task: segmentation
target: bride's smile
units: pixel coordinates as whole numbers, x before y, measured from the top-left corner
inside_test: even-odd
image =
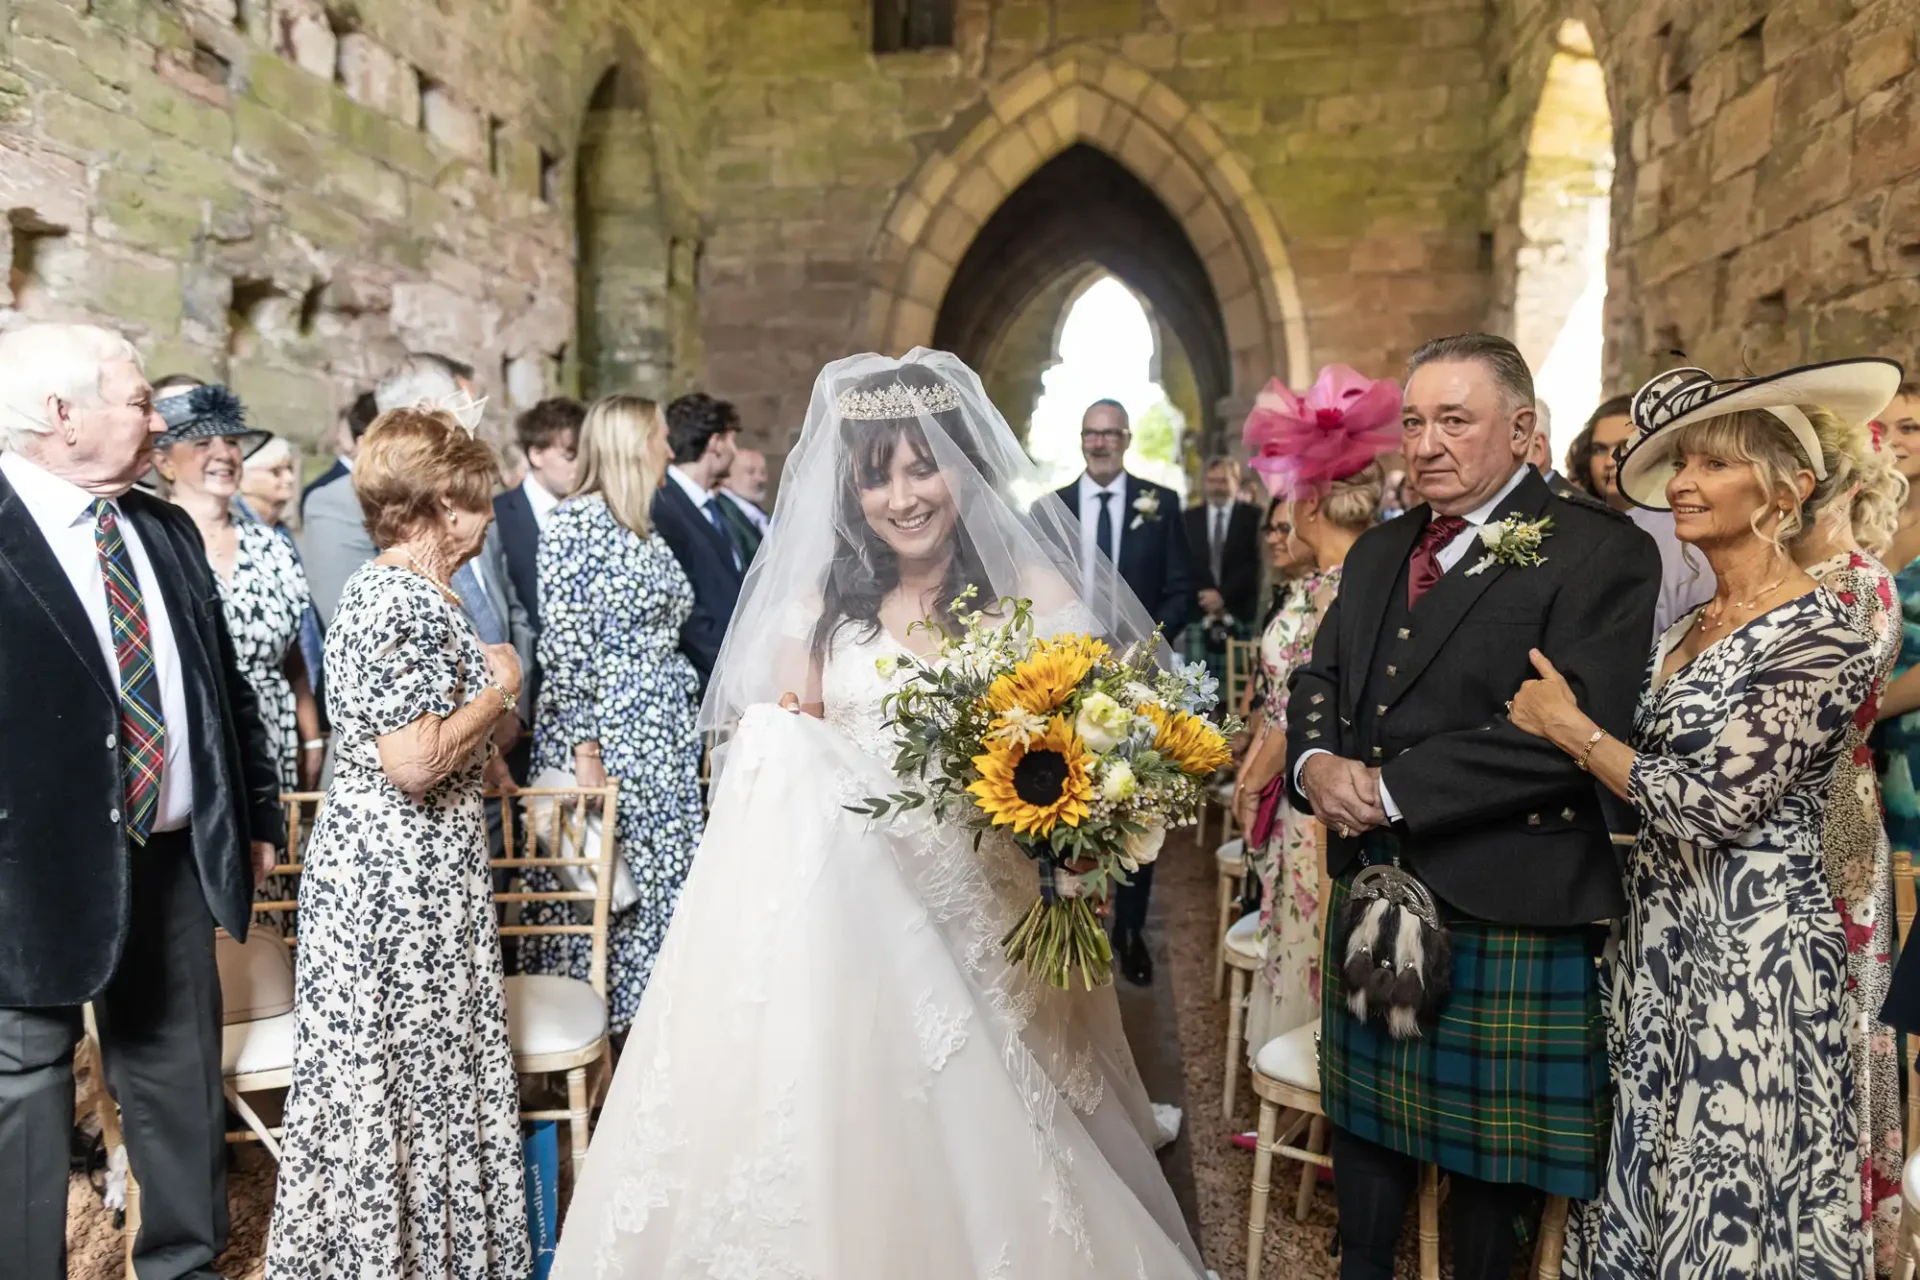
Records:
[[[875,440],[860,475],[860,502],[870,528],[897,554],[903,566],[947,557],[950,551],[956,518],[955,505],[945,477],[925,441],[910,429],[893,431]]]

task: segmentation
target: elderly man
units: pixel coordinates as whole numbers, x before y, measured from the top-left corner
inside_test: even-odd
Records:
[[[756,553],[770,522],[764,505],[768,486],[768,468],[765,454],[758,450],[741,447],[736,449],[719,491],[727,501],[720,509],[730,536],[741,553],[744,561],[750,563]]]
[[[1648,537],[1597,500],[1559,497],[1525,461],[1536,429],[1531,374],[1507,340],[1479,334],[1434,340],[1413,354],[1404,399],[1402,448],[1424,503],[1361,536],[1347,559],[1343,587],[1318,631],[1311,661],[1294,675],[1286,714],[1294,798],[1327,826],[1330,885],[1320,1053],[1323,1106],[1333,1128],[1344,1280],[1389,1280],[1405,1207],[1425,1163],[1451,1175],[1455,1276],[1506,1277],[1516,1245],[1514,1219],[1537,1190],[1584,1200],[1598,1189],[1610,1101],[1592,925],[1624,910],[1622,890],[1595,784],[1571,757],[1508,722],[1504,705],[1534,672],[1529,653],[1541,651],[1566,675],[1597,722],[1624,736],[1638,694],[1660,575],[1658,554]],[[1348,938],[1346,904],[1383,883],[1411,899],[1430,892],[1451,945],[1450,963],[1421,941],[1398,904],[1365,910]],[[1502,547],[1482,535],[1497,524],[1509,533]],[[1350,974],[1375,977],[1350,991]]]
[[[23,1280],[64,1277],[67,1153],[74,1108],[72,1052],[82,1032],[82,1005],[92,1001],[143,1204],[133,1263],[142,1280],[207,1277],[227,1242],[221,1000],[213,926],[245,938],[253,892],[284,840],[273,751],[222,620],[217,586],[193,523],[181,509],[132,490],[164,426],[133,348],[120,336],[92,327],[36,324],[0,337],[0,613],[0,664],[11,690],[0,707],[0,1137],[0,1271]]]

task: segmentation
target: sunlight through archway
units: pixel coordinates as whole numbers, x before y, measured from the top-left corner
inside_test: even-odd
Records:
[[[1186,483],[1179,462],[1186,421],[1158,383],[1153,326],[1139,298],[1117,278],[1107,274],[1086,288],[1069,309],[1060,329],[1056,364],[1042,375],[1043,392],[1033,411],[1027,449],[1055,486],[1067,483],[1083,469],[1078,435],[1082,416],[1090,403],[1103,398],[1117,400],[1128,410],[1133,438],[1126,460],[1129,471],[1184,494]]]

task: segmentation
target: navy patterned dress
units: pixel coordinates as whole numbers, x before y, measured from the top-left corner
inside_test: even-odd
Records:
[[[1644,821],[1629,871],[1630,910],[1612,975],[1610,1049],[1618,1089],[1610,1156],[1601,1198],[1582,1206],[1569,1239],[1566,1274],[1611,1280],[1858,1278],[1868,1269],[1846,998],[1849,945],[1825,872],[1822,842],[1832,779],[1848,747],[1855,714],[1880,676],[1875,646],[1831,592],[1816,589],[1737,628],[1660,682],[1664,659],[1694,620],[1690,613],[1655,647],[1650,680],[1635,714],[1631,796]]]
[[[599,741],[607,775],[621,785],[617,813],[618,848],[640,892],[639,902],[611,920],[608,976],[611,1029],[623,1034],[638,1007],[702,831],[696,674],[679,647],[679,630],[693,608],[692,586],[663,537],[639,535],[620,525],[599,495],[584,495],[558,507],[541,536],[537,561],[542,627],[538,648],[543,675],[536,716],[533,770],[574,770],[574,747],[582,741]],[[586,937],[523,938],[519,957],[523,971],[587,977],[590,949]],[[527,876],[529,888],[552,890],[551,875],[535,870]]]

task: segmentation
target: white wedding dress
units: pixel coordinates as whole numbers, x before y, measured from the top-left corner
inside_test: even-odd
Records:
[[[562,1233],[553,1274],[561,1280],[1193,1280],[1201,1262],[1153,1151],[1153,1116],[1122,1031],[1113,990],[1057,992],[1006,966],[999,942],[1036,893],[1035,868],[1010,842],[912,816],[875,825],[844,807],[897,787],[880,701],[891,686],[874,660],[900,648],[885,632],[864,643],[846,629],[820,673],[825,722],[765,705],[748,707],[732,740],[703,840],[626,1047]]]

